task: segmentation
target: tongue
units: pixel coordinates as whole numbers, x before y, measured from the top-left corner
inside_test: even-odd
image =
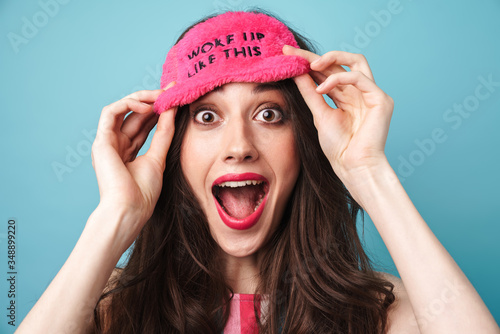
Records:
[[[263,195],[259,186],[255,186],[251,186],[237,187],[236,188],[224,187],[220,188],[218,196],[222,202],[226,212],[231,216],[238,219],[242,219],[247,217],[252,214],[257,203]]]

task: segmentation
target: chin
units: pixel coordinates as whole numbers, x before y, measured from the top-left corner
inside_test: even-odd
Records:
[[[232,257],[239,258],[244,258],[249,257],[254,255],[258,252],[261,247],[261,243],[257,242],[255,243],[244,241],[242,243],[236,242],[230,242],[218,243],[224,253]]]
[[[273,221],[271,217],[266,219],[266,214],[264,213],[257,223],[249,229],[241,230],[233,229],[224,224],[218,215],[216,216],[212,215],[213,220],[209,222],[211,233],[214,239],[221,248],[227,255],[238,258],[243,258],[256,255],[268,241],[276,229],[278,223]]]

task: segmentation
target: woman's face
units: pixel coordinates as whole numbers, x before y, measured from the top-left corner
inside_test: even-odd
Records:
[[[189,106],[190,118],[183,140],[181,150],[181,162],[182,170],[207,218],[212,235],[216,241],[227,254],[237,257],[243,257],[254,254],[264,244],[280,222],[286,205],[298,176],[300,165],[289,114],[282,94],[273,84],[241,83],[229,83],[207,94]]]

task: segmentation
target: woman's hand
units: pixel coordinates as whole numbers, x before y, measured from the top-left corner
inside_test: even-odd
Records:
[[[108,210],[115,211],[119,214],[125,212],[135,218],[126,222],[133,225],[120,228],[125,234],[121,236],[131,243],[139,233],[145,223],[151,216],[159,196],[161,190],[166,157],[174,132],[174,122],[177,109],[173,108],[164,112],[159,116],[153,112],[153,103],[163,90],[145,90],[136,92],[103,108],[99,122],[97,133],[92,149],[92,163],[95,170],[99,187],[100,197],[99,207],[104,207]],[[135,157],[143,145],[154,125],[158,124],[149,149],[143,156]],[[129,111],[133,112],[124,118]]]
[[[312,112],[320,143],[323,150],[339,178],[345,183],[372,168],[377,167],[386,161],[384,150],[393,109],[393,100],[375,84],[370,68],[364,56],[341,51],[332,51],[320,56],[308,51],[286,46],[282,49],[285,55],[298,55],[308,60],[311,64],[312,72],[293,78]],[[333,101],[337,108],[330,107],[321,94],[327,94]],[[351,71],[347,72],[341,65],[349,67]]]
[[[294,79],[313,115],[321,146],[336,173],[356,200],[369,215],[391,255],[401,279],[396,288],[397,301],[388,314],[388,332],[423,333],[500,333],[498,325],[479,295],[450,255],[429,228],[411,201],[385,157],[384,150],[393,109],[393,101],[375,83],[366,59],[361,55],[338,51],[332,51],[320,57],[313,53],[291,47],[284,47],[283,54],[302,56],[311,62],[311,72]],[[443,304],[437,316],[426,317],[437,301]],[[326,93],[338,108],[330,108],[321,95]],[[346,72],[340,65],[349,67],[352,71]],[[453,298],[449,298],[452,289],[454,294]]]

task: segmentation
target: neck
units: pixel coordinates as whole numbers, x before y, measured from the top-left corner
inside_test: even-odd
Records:
[[[256,293],[257,288],[259,281],[259,268],[257,256],[253,255],[241,258],[228,255],[226,255],[226,269],[225,269],[227,281],[235,293],[248,294],[252,294]]]

